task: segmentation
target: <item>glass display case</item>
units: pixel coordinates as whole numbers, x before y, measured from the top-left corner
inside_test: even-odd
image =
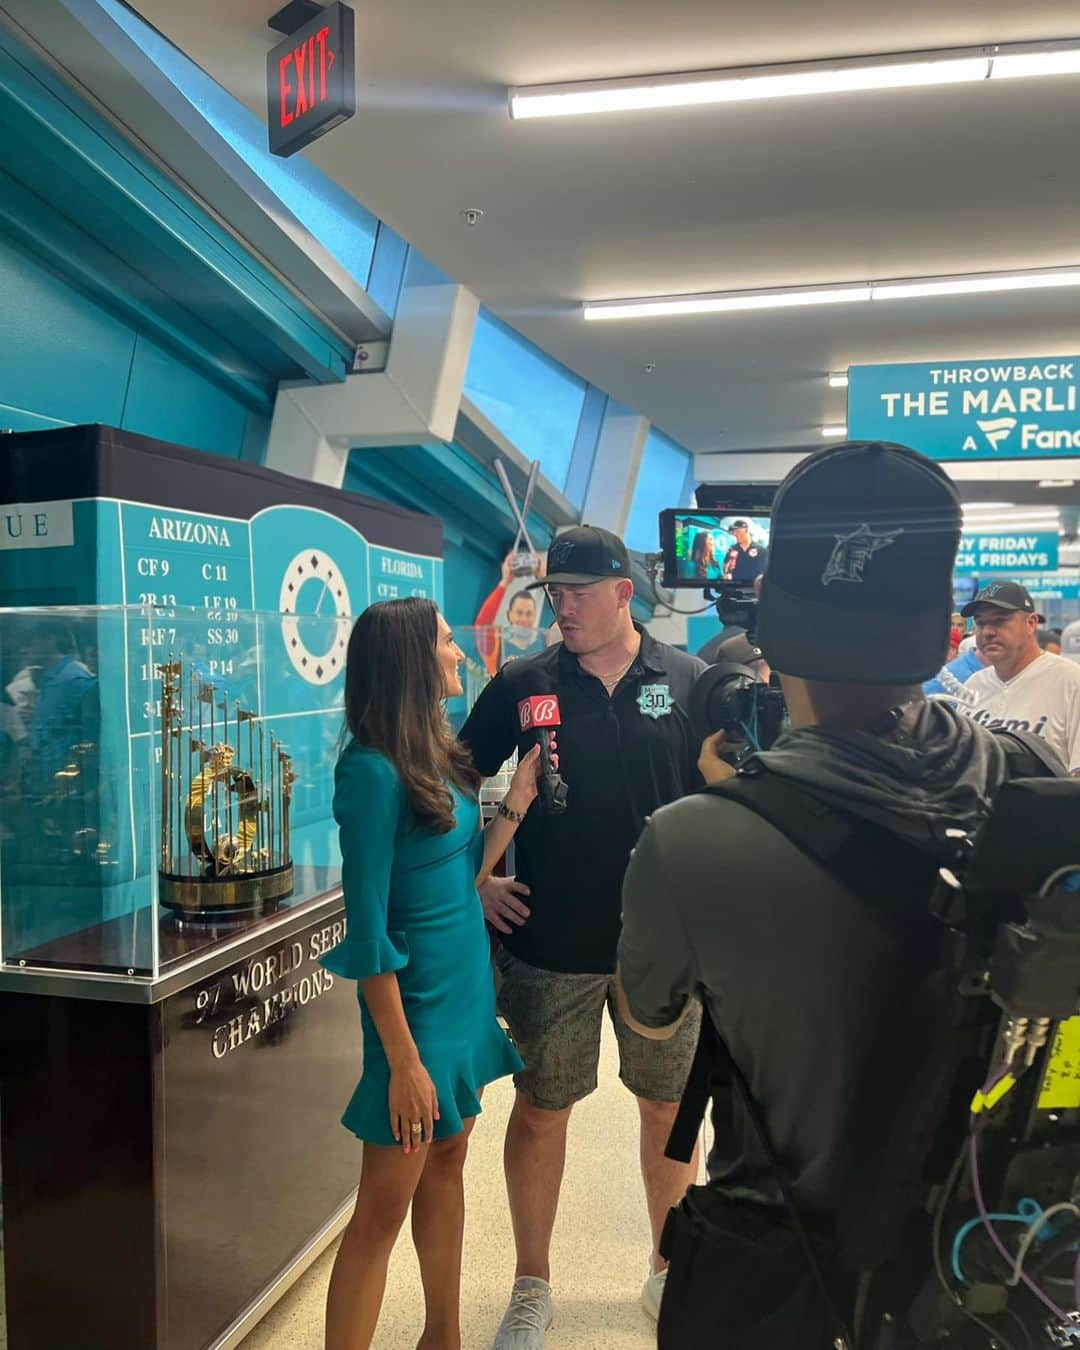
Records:
[[[152,981],[227,940],[248,934],[338,886],[341,860],[332,813],[333,771],[342,736],[345,658],[351,618],[172,607],[160,608],[90,607],[0,610],[0,967],[4,972],[90,972],[104,979]]]

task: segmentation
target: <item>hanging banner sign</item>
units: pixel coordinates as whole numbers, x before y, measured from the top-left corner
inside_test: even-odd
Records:
[[[1080,600],[1080,572],[1058,572],[1025,577],[1023,583],[1033,597],[1041,599]]]
[[[267,88],[269,147],[272,154],[286,158],[354,115],[356,105],[354,12],[345,4],[337,3],[326,6],[311,20],[272,49],[267,55]]]
[[[955,564],[955,571],[973,573],[978,576],[988,573],[1046,572],[1055,570],[1059,563],[1059,537],[1055,532],[1035,533],[1010,533],[999,532],[984,534],[963,533]]]
[[[851,440],[887,440],[907,445],[936,460],[1017,459],[1080,456],[1080,360],[1080,356],[850,367],[848,395],[848,435]]]

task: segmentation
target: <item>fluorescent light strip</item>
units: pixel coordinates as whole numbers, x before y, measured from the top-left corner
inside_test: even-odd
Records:
[[[831,388],[847,388],[849,385],[849,375],[845,372],[834,372],[829,374],[828,379],[828,383]]]
[[[997,517],[981,518],[974,520],[964,519],[964,530],[976,529],[981,530],[989,526],[995,528],[1012,527],[1019,524],[1037,525],[1041,528],[1057,527],[1058,519],[1056,515],[1048,517],[1043,516],[1037,513],[1029,514],[1018,512],[1012,515]]]
[[[865,282],[750,291],[717,292],[677,296],[649,297],[583,302],[583,317],[589,321],[647,317],[666,317],[699,314],[814,306],[818,305],[1059,288],[1080,286],[1080,265],[1063,268],[905,279],[882,282]]]
[[[1038,511],[1029,512],[1017,512],[1012,515],[977,517],[963,516],[965,526],[970,525],[982,528],[989,523],[1012,523],[1016,521],[1057,523],[1059,518],[1056,512],[1048,515]]]
[[[871,297],[870,285],[863,283],[823,287],[805,287],[784,291],[775,290],[717,293],[624,300],[584,302],[584,318],[591,321],[652,316],[679,316],[726,312],[802,307],[829,304],[868,302]]]
[[[1056,76],[1080,73],[1080,41],[1070,40],[1057,43],[1018,44],[791,64],[518,87],[509,89],[510,116],[516,120],[601,113],[639,111],[809,96],[980,82],[991,79]]]
[[[1010,501],[963,502],[962,507],[964,514],[983,511],[990,512],[998,512],[1013,508],[1016,504]]]
[[[1015,273],[991,273],[968,276],[916,279],[912,281],[872,283],[872,300],[884,300],[973,294],[1080,286],[1080,268],[1065,268]]]
[[[846,438],[848,430],[846,424],[839,424],[835,425],[828,425],[821,427],[820,432],[821,436],[828,439],[842,440]]]

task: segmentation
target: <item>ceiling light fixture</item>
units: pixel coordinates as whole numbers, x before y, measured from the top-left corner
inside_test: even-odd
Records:
[[[514,120],[602,113],[695,107],[728,103],[980,82],[995,79],[1059,76],[1080,73],[1080,39],[1001,45],[821,61],[517,87],[508,90],[510,115]]]
[[[1067,478],[1055,479],[1051,478],[1039,480],[1037,486],[1040,488],[1066,488],[1075,486],[1075,479]]]
[[[980,519],[976,521],[965,521],[963,529],[964,534],[1011,533],[1031,530],[1036,532],[1055,533],[1059,531],[1060,522],[1057,516],[1045,517],[1035,515],[1017,514],[1016,516],[997,519]]]
[[[994,511],[1008,509],[1014,507],[1016,503],[1009,501],[980,501],[976,502],[966,502],[962,504],[962,508],[965,514],[972,512],[985,511]]]
[[[847,371],[841,372],[831,372],[828,376],[828,383],[831,388],[847,388],[849,385],[849,377]]]
[[[821,426],[820,433],[823,438],[838,440],[844,440],[847,436],[847,426],[843,424]]]
[[[780,290],[764,290],[661,297],[639,299],[584,302],[584,318],[590,321],[651,316],[666,317],[713,313],[811,306],[870,301],[870,285],[857,283],[834,286],[814,286]]]
[[[931,277],[808,286],[785,289],[767,289],[583,302],[583,316],[590,321],[645,317],[663,317],[847,303],[951,296],[1080,286],[1080,265],[1060,268]]]

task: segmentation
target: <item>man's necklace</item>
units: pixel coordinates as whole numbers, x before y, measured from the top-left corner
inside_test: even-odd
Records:
[[[635,653],[621,668],[613,672],[606,673],[593,672],[605,687],[609,691],[617,685],[633,665],[637,654]]]

